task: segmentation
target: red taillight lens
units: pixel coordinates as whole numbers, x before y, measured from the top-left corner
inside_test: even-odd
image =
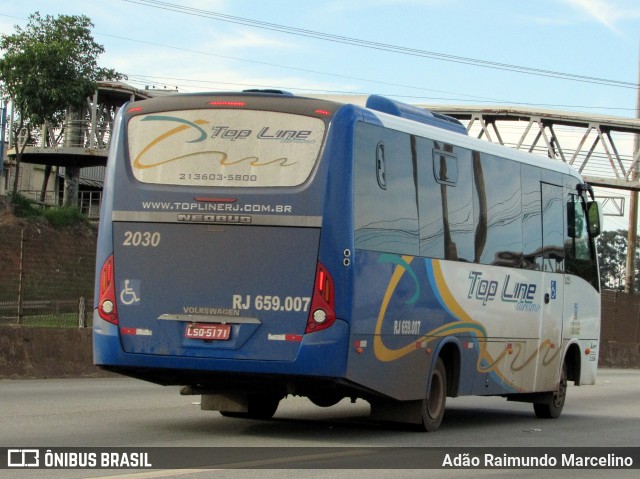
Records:
[[[310,312],[305,333],[309,333],[319,331],[329,327],[336,321],[335,308],[335,292],[333,279],[326,269],[322,264],[318,263],[314,288]]]
[[[101,318],[114,324],[118,324],[118,318],[116,305],[115,284],[113,264],[113,254],[105,261],[101,270],[100,278],[99,293],[98,312]]]

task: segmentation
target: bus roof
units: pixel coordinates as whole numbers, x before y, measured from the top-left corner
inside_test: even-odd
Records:
[[[432,112],[423,107],[401,103],[376,95],[347,95],[343,96],[335,95],[310,95],[314,98],[346,104],[351,104],[367,109],[386,127],[419,135],[425,135],[432,139],[463,147],[471,150],[483,152],[522,163],[569,175],[581,180],[581,176],[575,169],[564,162],[518,150],[468,136],[466,129],[458,120],[448,116]],[[455,127],[451,128],[443,127],[439,122],[431,121],[421,121],[411,116],[417,109],[439,117],[452,120],[460,124],[463,131]],[[389,103],[398,108],[397,113]]]
[[[347,96],[325,95],[311,95],[310,97],[323,100],[346,104],[352,104],[398,117],[437,127],[446,129],[460,134],[467,135],[467,131],[463,124],[455,118],[420,107],[397,101],[378,95],[351,95]]]
[[[369,110],[370,114],[374,115],[385,127],[421,136],[425,136],[431,139],[458,146],[471,150],[485,153],[521,163],[534,166],[572,176],[582,181],[580,174],[571,166],[561,161],[525,152],[504,146],[457,133],[445,129],[419,123],[377,111]]]

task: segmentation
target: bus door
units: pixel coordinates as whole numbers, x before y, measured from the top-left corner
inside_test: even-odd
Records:
[[[562,352],[562,323],[564,304],[565,278],[564,271],[565,266],[564,257],[564,217],[563,190],[562,186],[541,182],[542,230],[542,253],[539,258],[538,266],[543,273],[542,278],[542,308],[538,352],[537,370],[535,387],[535,391],[547,391],[554,388],[559,368]]]
[[[597,265],[593,243],[590,238],[586,211],[586,203],[583,197],[572,191],[568,196],[567,203],[567,236],[565,244],[566,258],[566,270],[563,325],[563,340],[568,341],[578,337],[582,339],[580,350],[588,353],[587,360],[590,366],[581,368],[581,383],[590,384],[595,381],[595,373],[597,361],[600,315],[599,295],[593,292],[599,290],[599,281]]]

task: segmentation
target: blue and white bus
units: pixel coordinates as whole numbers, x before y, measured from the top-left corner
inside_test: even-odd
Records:
[[[594,240],[600,229],[600,213],[591,188],[568,165],[470,138],[458,120],[374,95],[359,105],[273,92],[247,92],[234,94],[190,94],[145,100],[125,105],[116,118],[107,167],[98,244],[94,325],[94,362],[104,369],[163,385],[182,385],[184,394],[202,394],[202,408],[231,416],[270,418],[287,395],[305,396],[318,406],[330,406],[347,397],[368,400],[374,418],[416,424],[429,431],[439,428],[448,396],[487,395],[532,403],[538,417],[558,417],[563,409],[568,380],[580,385],[595,383],[600,327],[599,279]]]

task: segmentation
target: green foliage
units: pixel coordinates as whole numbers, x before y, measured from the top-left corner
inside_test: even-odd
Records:
[[[13,195],[11,202],[13,207],[13,212],[16,217],[27,218],[33,218],[38,217],[42,215],[42,211],[35,202],[31,200],[20,194],[15,194],[17,195]]]
[[[42,16],[37,12],[30,15],[26,28],[15,25],[15,33],[0,35],[0,49],[4,55],[0,59],[0,88],[11,97],[14,114],[12,133],[15,145],[23,145],[16,152],[16,163],[13,196],[17,194],[20,165],[24,148],[31,137],[33,130],[47,121],[51,127],[59,127],[68,108],[80,110],[88,96],[94,92],[99,80],[118,80],[125,77],[114,70],[98,67],[97,57],[104,52],[104,47],[94,41],[90,30],[93,26],[89,18],[83,15],[79,16],[60,15],[56,17],[50,15]],[[20,143],[19,138],[27,139]]]
[[[55,18],[50,15],[42,16],[37,12],[30,15],[28,24],[24,29],[16,25],[14,34],[0,36],[0,48],[5,54],[0,60],[0,80],[14,103],[25,119],[29,118],[36,124],[42,124],[46,119],[53,125],[58,125],[67,107],[81,107],[87,96],[95,90],[97,80],[120,80],[123,76],[113,70],[97,67],[97,57],[104,52],[104,47],[94,41],[90,29],[93,25],[88,17],[61,15]]]
[[[78,327],[78,312],[66,313],[43,315],[33,316],[27,316],[23,317],[20,323],[22,326],[43,328],[42,327],[58,328],[63,327]]]
[[[89,225],[87,217],[80,212],[77,208],[71,207],[63,207],[57,208],[47,209],[43,211],[43,215],[54,228],[58,229],[83,224]]]
[[[614,231],[605,231],[596,239],[597,243],[601,282],[604,289],[624,290],[625,286],[626,270],[627,242],[627,230],[618,230]],[[640,285],[640,279],[639,274],[640,260],[639,251],[636,256],[635,263],[635,286],[637,290]]]
[[[43,209],[35,202],[17,193],[12,200],[13,212],[16,217],[27,218],[29,219],[42,218],[46,219],[54,228],[59,229],[81,225],[90,225],[88,218],[84,215],[75,207],[60,207]]]

